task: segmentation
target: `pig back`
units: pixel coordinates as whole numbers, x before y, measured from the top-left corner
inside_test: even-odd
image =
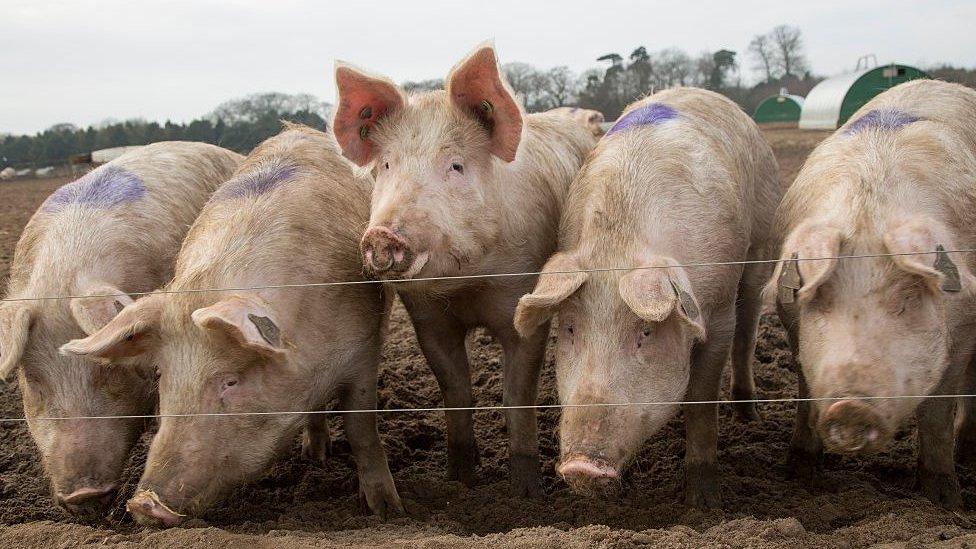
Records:
[[[970,174],[976,173],[976,91],[960,85],[931,80],[916,80],[895,87],[875,97],[855,113],[847,123],[818,145],[810,155],[785,197],[776,219],[776,232],[786,235],[805,219],[822,218],[851,232],[855,230],[882,233],[890,213],[928,215],[946,222],[968,241],[976,237],[976,199]]]
[[[228,181],[216,191],[191,229],[177,260],[174,288],[220,287],[247,285],[301,285],[307,283],[358,281],[362,279],[362,263],[359,252],[359,238],[368,221],[372,180],[340,155],[332,136],[303,126],[289,125],[283,132],[258,146]],[[384,298],[379,284],[362,284],[334,288],[302,287],[260,292],[265,299],[278,302],[304,320],[303,325],[313,328],[338,322],[376,331],[384,310]],[[191,310],[215,298],[190,294],[180,299],[188,302],[185,308]]]
[[[715,250],[710,250],[709,239],[721,248],[729,242],[719,234],[724,231],[739,241],[735,248],[761,247],[768,250],[774,213],[782,194],[777,165],[771,149],[751,119],[735,104],[719,94],[694,88],[678,88],[660,92],[630,105],[607,134],[600,141],[570,188],[560,230],[560,249],[577,248],[582,238],[598,238],[596,233],[620,231],[619,239],[631,240],[637,235],[656,234],[665,240],[701,242],[703,247],[682,247],[688,260],[715,261]]]
[[[108,276],[127,291],[148,291],[161,285],[172,276],[172,266],[186,231],[214,190],[232,173],[243,157],[226,149],[203,143],[179,142],[160,142],[136,149],[60,188],[47,198],[28,223],[17,246],[11,268],[10,295],[20,292],[72,291],[76,275],[90,273]]]

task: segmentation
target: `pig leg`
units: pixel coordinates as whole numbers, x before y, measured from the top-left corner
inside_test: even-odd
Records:
[[[505,353],[503,372],[503,406],[530,406],[536,403],[539,375],[544,360],[550,325],[546,323],[527,339],[520,339],[515,330],[502,334],[499,339]],[[534,497],[540,495],[539,475],[540,467],[538,452],[538,427],[536,409],[506,410],[506,424],[510,442],[510,472],[513,491],[517,497]]]
[[[925,400],[917,410],[919,444],[918,471],[918,483],[922,492],[929,500],[948,509],[961,510],[963,506],[960,487],[954,466],[953,452],[954,446],[954,416],[956,404],[955,399],[938,398]]]
[[[962,415],[956,445],[956,459],[960,464],[969,465],[976,465],[976,398],[960,399],[960,407],[959,411]],[[976,358],[969,365],[965,373],[962,394],[976,394]]]
[[[332,442],[330,434],[329,419],[327,414],[310,414],[308,417],[308,423],[303,433],[302,442],[302,454],[303,458],[325,464],[332,453]]]
[[[791,477],[812,485],[819,481],[823,468],[824,455],[822,442],[815,430],[814,406],[812,402],[797,401],[794,430],[789,447],[787,463],[788,473]],[[795,317],[781,306],[777,311],[785,329],[791,350],[792,369],[796,373],[798,382],[798,398],[802,399],[809,398],[810,394],[800,365],[797,359],[798,351],[798,337]]]
[[[404,511],[389,468],[387,458],[378,434],[376,418],[376,413],[354,413],[343,413],[346,435],[358,470],[360,500],[365,502],[369,509],[384,520],[391,516],[403,515]],[[349,365],[347,370],[358,374],[347,382],[340,393],[340,407],[345,410],[368,410],[377,408],[377,391],[376,366],[378,359],[374,350],[368,358]]]
[[[717,404],[685,404],[683,408],[685,417],[686,439],[685,474],[685,500],[687,505],[698,508],[720,508],[721,501],[717,462],[718,423]],[[686,401],[714,401],[718,399],[723,369],[728,358],[734,331],[734,311],[716,312],[709,323],[707,341],[695,350]]]
[[[444,316],[444,312],[433,307],[422,307],[403,299],[413,321],[420,346],[435,376],[447,407],[471,407],[473,403],[469,365],[465,344],[466,328]],[[475,471],[479,461],[479,456],[474,433],[472,411],[450,411],[445,413],[447,425],[448,459],[447,476],[448,480],[458,480],[467,485],[474,485]]]
[[[731,393],[733,401],[752,400],[756,397],[752,366],[761,307],[761,293],[763,286],[769,275],[769,266],[764,264],[754,264],[745,266],[738,288],[735,333],[732,351],[732,376]],[[735,402],[733,407],[739,419],[746,422],[759,420],[755,402]],[[748,259],[757,259],[750,253]]]

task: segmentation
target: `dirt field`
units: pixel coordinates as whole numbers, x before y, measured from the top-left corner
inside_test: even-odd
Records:
[[[332,420],[336,455],[326,467],[302,461],[296,450],[261,481],[245,489],[202,520],[194,520],[177,529],[161,531],[137,527],[122,512],[123,495],[110,519],[100,524],[75,524],[51,504],[46,481],[23,424],[0,424],[0,547],[132,546],[145,547],[336,547],[388,546],[407,547],[905,547],[961,547],[976,543],[976,515],[949,513],[934,507],[913,491],[915,436],[910,429],[900,434],[889,451],[867,459],[827,458],[824,485],[812,490],[788,479],[784,461],[794,413],[792,404],[762,405],[760,424],[737,424],[727,408],[721,412],[720,460],[724,503],[722,511],[703,513],[685,508],[680,502],[683,431],[678,420],[648,442],[630,472],[621,498],[611,501],[577,497],[554,475],[556,410],[541,414],[541,450],[544,461],[545,497],[537,500],[513,499],[506,492],[506,441],[499,412],[481,412],[476,415],[482,462],[479,485],[472,489],[442,479],[446,454],[443,421],[441,414],[384,415],[381,419],[381,431],[408,517],[384,523],[359,511],[355,471],[339,420]],[[402,309],[398,309],[384,353],[380,407],[403,408],[440,405],[439,394]],[[47,180],[0,184],[0,275],[5,275],[16,239],[31,213],[61,181]],[[757,356],[757,383],[760,398],[795,396],[795,377],[788,369],[786,344],[776,318],[764,318]],[[499,349],[489,336],[478,334],[469,339],[477,404],[500,404]],[[790,181],[821,134],[786,130],[768,130],[786,181]],[[0,416],[23,415],[15,383],[0,387]],[[976,510],[976,473],[963,467],[960,471],[967,506]],[[552,363],[545,369],[541,403],[555,403]],[[129,467],[129,492],[138,476],[142,448]]]

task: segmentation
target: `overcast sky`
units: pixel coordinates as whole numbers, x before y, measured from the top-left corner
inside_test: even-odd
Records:
[[[577,72],[598,64],[594,58],[611,51],[626,55],[639,44],[653,51],[674,46],[692,53],[727,48],[738,52],[744,74],[752,76],[745,49],[751,37],[783,22],[802,28],[809,62],[816,73],[829,75],[852,69],[859,55],[875,53],[881,62],[895,61],[925,66],[938,62],[976,66],[976,0],[926,1],[839,0],[762,2],[751,0],[704,2],[682,0],[631,2],[616,0],[563,0],[555,3],[526,0],[490,0],[458,2],[418,0],[326,2],[313,0],[202,0],[169,2],[1,0],[0,39],[0,132],[31,133],[62,121],[86,126],[108,118],[187,121],[205,114],[225,100],[261,91],[306,92],[334,101],[333,59],[343,59],[401,81],[440,77],[471,48],[484,39],[494,38],[501,62],[524,61],[542,67],[567,65]]]

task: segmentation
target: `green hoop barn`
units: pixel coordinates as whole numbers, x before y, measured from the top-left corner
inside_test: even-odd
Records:
[[[926,73],[915,67],[899,64],[888,64],[837,76],[824,80],[812,89],[806,97],[802,109],[799,125],[800,129],[810,129],[833,130],[845,123],[857,110],[878,94],[899,84],[912,80],[931,77]]]
[[[779,94],[768,97],[758,104],[753,117],[756,123],[763,124],[789,124],[796,125],[800,119],[802,109],[804,102],[804,98],[800,96],[787,94],[784,89]]]

